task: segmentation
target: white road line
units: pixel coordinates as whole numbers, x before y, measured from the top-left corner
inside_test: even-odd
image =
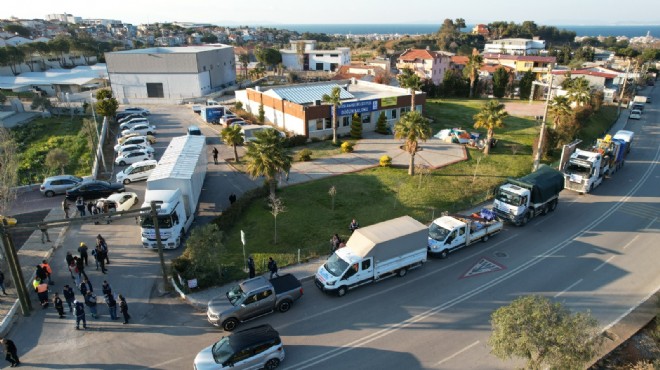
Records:
[[[634,242],[639,236],[639,234],[637,234],[634,238],[623,247],[624,250]]]
[[[183,356],[178,358],[169,360],[164,362],[158,363],[160,364],[150,365],[149,367],[145,367],[141,369],[150,369],[162,367],[162,366],[167,365],[180,360],[184,358]]]
[[[450,356],[436,363],[434,366],[436,366],[436,367],[450,360],[464,352],[479,344],[480,342],[481,341],[477,341],[473,343],[464,348]]]
[[[603,267],[605,265],[609,263],[615,256],[612,256],[607,259],[607,260],[602,263],[597,267],[592,270],[595,271],[596,271]]]
[[[657,292],[660,291],[660,286],[658,286],[655,290],[651,292],[646,296],[640,300],[633,306],[627,310],[605,327],[602,329],[601,333],[606,331],[613,327],[613,326],[617,324],[624,318],[638,307],[643,303],[647,301],[652,296]]]
[[[645,229],[649,229],[653,223],[655,223],[657,219],[657,217],[655,217],[645,228]]]
[[[580,200],[580,197],[576,196],[573,200],[569,202],[566,206],[569,207],[576,203],[579,198]]]
[[[660,156],[660,145],[651,164],[642,177],[625,196],[583,228],[567,238],[562,242],[551,248],[543,255],[534,257],[529,260],[486,283],[448,301],[440,305],[431,308],[406,320],[386,326],[375,332],[295,364],[287,364],[286,368],[294,368],[298,370],[306,369],[341,355],[354,349],[362,347],[372,342],[425,319],[435,314],[442,312],[459,304],[533,267],[548,257],[562,250],[576,239],[596,227],[618,210],[644,185],[659,162]],[[389,289],[373,294],[369,297],[378,295],[391,290],[410,284],[414,281],[436,273],[448,267],[434,271],[402,284],[398,284]],[[367,296],[362,299],[356,300],[336,308],[324,311],[328,312],[364,300]],[[316,314],[299,321],[308,320],[321,314]],[[633,311],[632,307],[628,312]],[[615,321],[612,325],[619,321]]]
[[[583,280],[584,279],[580,279],[562,291],[558,293],[553,297],[556,298],[566,292],[570,290],[578,284],[582,282]]]

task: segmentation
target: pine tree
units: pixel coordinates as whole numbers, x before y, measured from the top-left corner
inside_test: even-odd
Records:
[[[386,135],[388,134],[387,120],[384,112],[382,111],[381,111],[376,125],[376,129],[375,131],[381,134]]]
[[[355,114],[354,114],[352,118],[350,134],[352,138],[357,139],[363,138],[362,137],[362,123],[361,118],[357,113]]]

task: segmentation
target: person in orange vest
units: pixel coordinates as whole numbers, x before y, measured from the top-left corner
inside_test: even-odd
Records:
[[[42,281],[38,286],[37,289],[37,293],[41,304],[43,309],[44,309],[48,308],[49,304],[48,291],[48,284]]]
[[[46,272],[49,286],[50,285],[54,285],[54,282],[51,280],[52,270],[48,263],[48,261],[44,259],[42,262],[41,266],[44,271]]]

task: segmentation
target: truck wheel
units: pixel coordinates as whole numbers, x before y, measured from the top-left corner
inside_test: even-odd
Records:
[[[480,240],[483,242],[487,242],[489,239],[489,235],[487,234]]]
[[[404,277],[407,273],[407,268],[403,267],[405,268],[403,268],[399,270],[398,271],[397,276],[400,277]]]
[[[279,366],[280,362],[280,360],[276,358],[272,358],[267,361],[264,367],[264,369],[268,370],[272,370],[277,368]]]
[[[558,204],[558,200],[557,199],[553,200],[550,204],[550,208],[549,211],[552,212],[555,210]]]
[[[232,318],[225,320],[222,325],[223,329],[226,331],[233,331],[238,325],[238,320],[235,319],[235,318]]]
[[[440,258],[445,259],[448,257],[448,251],[449,250],[445,249],[440,253]]]
[[[288,311],[290,309],[291,305],[292,302],[288,300],[285,300],[281,302],[278,307],[278,310],[283,313]]]
[[[527,224],[530,220],[530,215],[528,212],[522,219],[520,225],[523,226]]]
[[[547,215],[549,211],[549,205],[545,204],[547,205],[544,205],[541,213],[543,216]]]
[[[341,286],[337,291],[337,295],[340,297],[344,296],[347,292],[347,290],[345,286]]]

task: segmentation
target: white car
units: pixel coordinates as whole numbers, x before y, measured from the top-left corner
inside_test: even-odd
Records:
[[[148,152],[144,150],[140,150],[120,155],[115,159],[115,164],[120,166],[124,166],[130,164],[141,161],[149,160],[153,158],[153,154]]]
[[[127,140],[137,137],[143,138],[146,136],[141,135],[137,133],[133,133],[125,136],[119,136],[117,140],[117,144],[120,145],[124,144]],[[151,135],[147,135],[146,137],[148,142],[149,144],[153,144],[157,141],[155,137]]]
[[[120,144],[115,145],[114,149],[117,153],[123,145],[132,145],[134,144],[146,146],[150,145],[150,143],[149,136],[133,136],[123,140],[122,141],[120,137]]]
[[[641,119],[642,113],[640,110],[635,110],[637,109],[630,111],[629,119],[637,119],[637,120]]]
[[[144,135],[152,135],[156,133],[156,127],[148,124],[139,124],[129,128],[122,131],[121,130],[121,135],[123,136],[134,133],[138,133]]]
[[[128,107],[124,109],[123,108],[123,112],[136,113],[146,115],[150,115],[150,111],[147,109],[139,107]]]
[[[137,144],[130,144],[126,145],[123,145],[119,148],[118,152],[118,156],[127,154],[128,153],[142,150],[147,152],[153,155],[154,151],[155,151],[153,147]]]
[[[123,130],[128,129],[136,125],[141,124],[149,124],[149,121],[145,118],[135,118],[124,122],[119,125],[120,130]]]
[[[113,211],[117,212],[126,211],[135,205],[137,205],[139,201],[137,194],[133,192],[123,192],[117,193],[111,195],[106,198],[102,198],[98,200],[108,204],[109,211]]]
[[[130,114],[124,117],[117,120],[117,121],[119,124],[124,123],[136,118],[141,118],[146,119],[146,117],[142,115],[135,113],[137,114]]]
[[[137,162],[132,164],[122,171],[116,174],[116,181],[125,184],[142,180],[146,180],[157,164],[157,160],[148,160],[146,161]]]

